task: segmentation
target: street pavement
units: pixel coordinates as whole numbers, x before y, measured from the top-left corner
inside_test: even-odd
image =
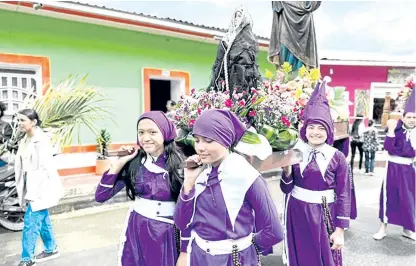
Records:
[[[56,260],[42,263],[38,265],[51,266],[117,266],[117,246],[129,203],[118,203],[91,208],[69,213],[52,216],[54,227],[61,252],[61,257]],[[381,178],[376,176],[372,177],[360,175],[355,175],[358,207],[358,219],[351,222],[351,229],[346,232],[346,244],[344,252],[344,266],[415,266],[415,242],[401,236],[402,228],[395,226],[389,226],[388,235],[383,241],[374,241],[371,236],[378,228],[378,201],[381,182]],[[0,265],[14,266],[18,264],[21,247],[21,232],[15,233],[0,229]],[[281,258],[282,245],[278,244],[275,248],[272,256],[262,258],[262,266],[283,266]],[[276,202],[278,209],[282,211],[282,196],[277,178],[268,178],[269,188]],[[38,252],[42,250],[42,245],[39,241]]]

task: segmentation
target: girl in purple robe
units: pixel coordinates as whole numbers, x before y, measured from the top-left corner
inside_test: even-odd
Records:
[[[252,167],[244,157],[231,151],[233,146],[239,141],[246,129],[234,114],[226,110],[214,110],[203,111],[194,126],[195,148],[197,154],[187,159],[197,162],[201,167],[185,170],[185,179],[176,208],[174,219],[179,229],[190,232],[190,240],[186,252],[181,254],[180,260],[191,266],[213,265],[224,266],[255,266],[260,265],[259,254],[270,254],[272,246],[283,240],[282,228],[278,216],[276,207],[269,192],[265,181],[257,170]]]
[[[351,198],[350,200],[350,179],[348,173],[348,164],[343,153],[332,147],[334,138],[333,134],[334,128],[328,103],[325,96],[325,86],[321,85],[318,92],[310,99],[304,113],[304,123],[300,132],[301,139],[295,147],[303,151],[303,162],[284,168],[280,185],[282,190],[286,195],[284,219],[285,238],[283,256],[284,263],[291,266],[338,266],[342,265],[341,249],[344,243],[344,229],[349,227]]]
[[[391,224],[398,225],[403,227],[403,236],[416,241],[415,226],[415,170],[414,165],[416,141],[415,139],[416,131],[415,127],[416,125],[415,90],[414,88],[405,107],[404,118],[398,122],[395,120],[389,120],[387,124],[388,130],[384,143],[384,147],[388,154],[388,163],[384,177],[380,195],[380,200],[379,217],[381,221],[380,230],[372,236],[376,240],[382,240],[386,235],[386,230],[387,224]]]
[[[174,142],[176,131],[172,122],[161,111],[151,111],[141,115],[137,124],[139,149],[135,149],[132,154],[122,157],[112,165],[110,169],[103,176],[96,192],[96,201],[101,202],[107,201],[125,187],[129,198],[135,201],[128,213],[126,219],[126,226],[121,236],[118,265],[129,266],[175,266],[179,253],[179,232],[174,228],[173,216],[175,208],[175,202],[178,197],[183,178],[177,168],[182,160],[182,156]],[[132,152],[134,148],[125,148]]]

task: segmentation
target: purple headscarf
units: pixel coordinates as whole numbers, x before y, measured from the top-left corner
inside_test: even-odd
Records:
[[[308,142],[306,135],[306,129],[308,125],[313,124],[318,124],[323,125],[327,133],[327,138],[326,143],[333,146],[334,138],[334,126],[332,118],[330,112],[330,108],[326,97],[326,93],[325,82],[318,87],[317,86],[308,102],[303,115],[302,120],[304,121],[303,126],[300,131],[300,137],[304,142]]]
[[[212,109],[203,112],[198,118],[195,123],[193,129],[193,135],[196,135],[214,140],[222,145],[227,148],[231,147],[233,144],[238,142],[244,134],[246,130],[245,126],[238,118],[235,114],[227,110],[217,109]]]
[[[404,115],[405,114],[409,112],[416,113],[416,108],[415,104],[416,96],[415,92],[416,88],[413,88],[411,93],[408,99],[407,100],[404,111]]]
[[[153,121],[159,128],[163,136],[165,142],[171,141],[175,139],[177,136],[176,129],[173,123],[163,112],[159,111],[150,111],[142,114],[139,118],[137,124],[137,126],[142,119],[149,119]]]

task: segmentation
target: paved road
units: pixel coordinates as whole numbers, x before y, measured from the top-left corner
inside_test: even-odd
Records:
[[[116,265],[117,247],[120,232],[122,228],[127,207],[126,203],[87,209],[69,214],[54,216],[53,222],[62,254],[61,259],[40,264],[46,266],[112,266]],[[346,232],[346,245],[344,253],[344,265],[351,266],[406,266],[415,265],[415,242],[401,237],[401,228],[393,226],[389,227],[388,237],[379,243],[371,238],[372,233],[378,229],[377,209],[380,183],[380,178],[374,177],[357,176],[356,178],[359,218],[351,223],[351,229]],[[8,232],[0,229],[0,265],[17,265],[19,258],[21,234]],[[262,266],[279,266],[283,265],[280,257],[281,253],[281,245],[277,245],[274,255],[262,259]],[[269,178],[268,183],[279,208],[281,210],[281,195],[278,185],[278,180]],[[39,242],[38,250],[43,245]]]

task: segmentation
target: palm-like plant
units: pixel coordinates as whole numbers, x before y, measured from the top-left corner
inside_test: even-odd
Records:
[[[36,110],[42,121],[41,127],[45,131],[51,134],[53,144],[61,148],[65,146],[71,145],[75,129],[81,126],[87,126],[96,136],[99,131],[96,125],[96,121],[104,118],[104,116],[109,114],[102,102],[109,100],[103,96],[99,90],[86,84],[87,76],[85,76],[80,80],[73,76],[69,76],[68,78],[61,82],[58,86],[49,88],[45,94],[41,96],[37,96],[33,93],[27,97],[24,104],[24,108],[31,108]],[[17,125],[13,126],[14,133],[10,143],[18,143],[22,136],[17,130]],[[78,132],[78,142],[80,142],[80,137]],[[0,148],[0,154],[2,153]]]
[[[106,129],[101,129],[96,139],[98,144],[99,152],[97,156],[98,161],[99,160],[103,160],[106,159],[105,152],[107,151],[111,141],[111,137],[109,133]]]

